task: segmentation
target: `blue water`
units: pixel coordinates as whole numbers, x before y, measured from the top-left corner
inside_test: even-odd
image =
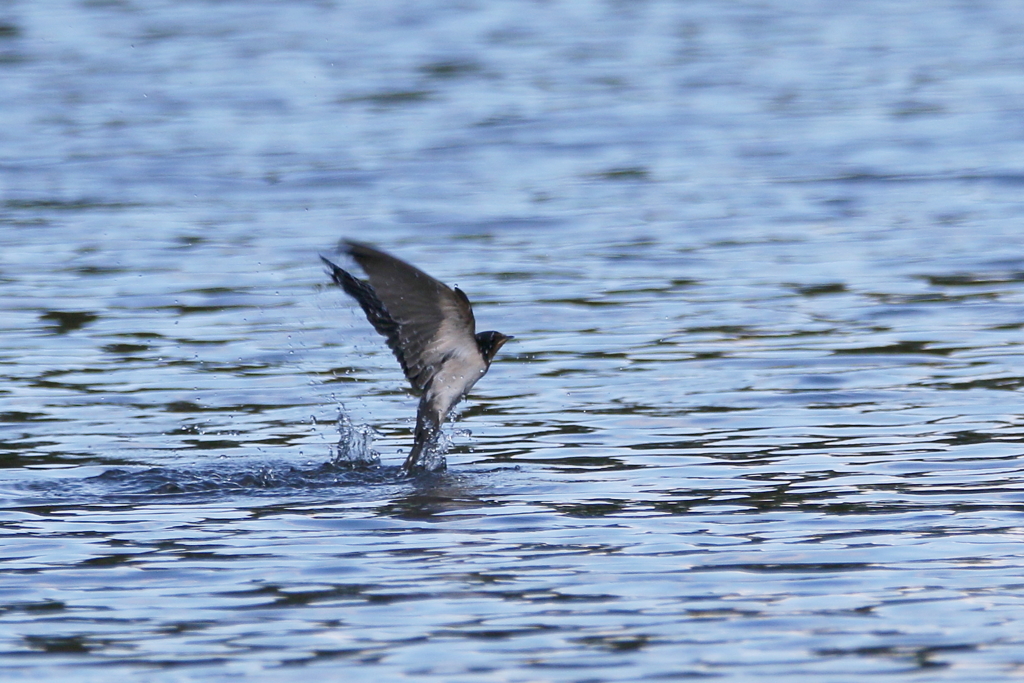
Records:
[[[0,4],[0,678],[7,680],[252,680],[627,681],[650,680],[1004,681],[1024,663],[1024,419],[1021,408],[1024,313],[1024,7],[1007,2],[381,2],[83,2]],[[345,237],[370,241],[469,293],[479,326],[514,335],[448,430],[448,472],[408,479],[398,469],[411,444],[415,404],[395,360],[352,301],[330,283],[318,260]],[[346,468],[353,433],[371,439],[381,467]]]

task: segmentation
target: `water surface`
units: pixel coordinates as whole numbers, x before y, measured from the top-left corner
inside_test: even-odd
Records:
[[[818,680],[1006,680],[1024,661],[1022,342],[1024,322],[1024,127],[1024,12],[1014,3],[649,2],[633,3],[11,2],[0,8],[0,535],[0,674],[6,680],[257,680],[630,681],[692,678]],[[384,343],[318,264],[343,236],[371,241],[469,293],[480,326],[514,335],[449,431],[448,473],[407,479],[397,470],[410,444],[416,403]],[[339,415],[372,437],[382,466],[358,471],[339,464]]]

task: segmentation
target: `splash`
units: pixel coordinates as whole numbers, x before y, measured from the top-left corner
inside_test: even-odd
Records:
[[[451,436],[444,431],[438,430],[434,437],[428,441],[420,455],[415,471],[426,472],[438,472],[443,471],[447,468],[446,455],[453,443]]]
[[[380,458],[379,453],[372,449],[373,435],[373,429],[365,425],[356,427],[344,412],[339,412],[338,426],[339,440],[337,447],[337,452],[332,460],[332,465],[353,468],[367,468],[380,466]]]

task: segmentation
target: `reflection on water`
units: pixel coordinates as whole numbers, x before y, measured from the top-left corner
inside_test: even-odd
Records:
[[[851,680],[866,675],[1000,681],[1019,667],[1023,421],[1021,412],[1024,257],[1020,248],[1022,10],[1010,2],[737,5],[695,2],[353,5],[230,2],[171,6],[92,1],[0,7],[0,302],[0,573],[0,672],[11,680],[399,678],[572,681],[707,677]],[[415,405],[396,362],[356,309],[330,288],[316,258],[344,236],[376,242],[470,294],[480,327],[515,334],[448,432],[448,473],[407,477],[398,468],[411,445]]]

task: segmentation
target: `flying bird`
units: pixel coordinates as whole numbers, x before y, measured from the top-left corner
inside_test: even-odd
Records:
[[[385,337],[414,390],[421,394],[412,449],[402,467],[408,472],[420,469],[444,469],[444,457],[420,459],[425,451],[436,445],[441,426],[455,406],[487,371],[498,350],[513,337],[496,331],[475,332],[475,319],[469,299],[458,287],[452,289],[413,266],[367,244],[345,240],[341,250],[351,256],[366,273],[367,280],[358,279],[322,256],[333,281],[358,302],[376,331]]]

